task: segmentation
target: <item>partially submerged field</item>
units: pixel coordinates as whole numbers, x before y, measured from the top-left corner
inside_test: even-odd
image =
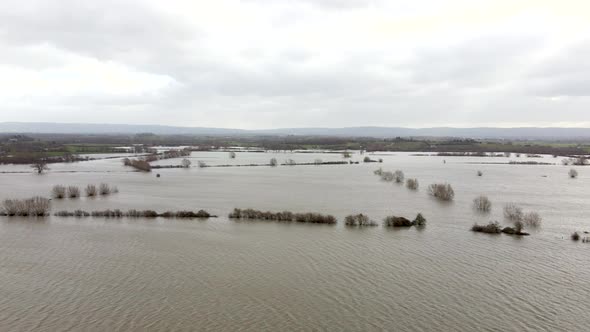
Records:
[[[563,166],[554,157],[487,157],[483,165],[481,157],[414,156],[410,153],[353,154],[350,159],[360,164],[312,165],[279,165],[290,158],[298,163],[342,161],[340,153],[237,153],[234,159],[226,152],[194,152],[186,158],[193,163],[190,168],[164,168],[141,173],[123,165],[121,158],[51,165],[47,174],[33,174],[28,166],[0,165],[0,199],[50,196],[52,215],[44,217],[0,217],[0,280],[6,290],[0,303],[0,327],[4,330],[27,330],[42,322],[49,329],[190,329],[195,326],[219,330],[275,328],[289,330],[317,327],[362,330],[389,330],[392,325],[405,330],[534,330],[542,327],[555,331],[583,331],[587,324],[590,270],[585,262],[590,245],[569,239],[573,231],[590,231],[590,167]],[[512,202],[526,213],[537,212],[543,219],[541,227],[527,230],[529,237],[483,234],[470,231],[474,224],[485,225],[492,221],[509,226],[503,207]],[[264,212],[319,213],[339,220],[336,225],[295,221],[261,220],[228,218],[234,207]],[[202,209],[219,218],[142,217],[142,211],[198,211]],[[413,221],[420,212],[428,222],[424,227],[382,227],[383,220],[394,215]],[[404,182],[384,181],[373,172],[379,168],[389,172],[402,171],[406,179],[417,179],[419,186],[410,188]],[[453,200],[442,200],[428,193],[430,184],[450,183],[454,191]],[[118,193],[88,197],[83,190],[89,184],[117,186]],[[80,197],[52,198],[52,189],[56,185],[80,187]],[[200,161],[210,165],[268,164],[273,157],[280,163],[275,167],[198,167]],[[57,211],[89,211],[88,217],[54,216]],[[552,165],[510,165],[509,161],[544,161]],[[154,165],[178,165],[182,158],[153,161]],[[487,197],[492,205],[477,201],[481,209],[474,208],[474,198]],[[105,212],[120,209],[122,217],[104,217]],[[379,227],[359,227],[358,223],[376,222]],[[362,163],[365,156],[383,163]],[[579,171],[576,178],[569,177],[571,167]]]

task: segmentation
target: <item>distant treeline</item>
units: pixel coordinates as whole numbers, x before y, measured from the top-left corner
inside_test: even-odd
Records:
[[[389,138],[306,136],[257,136],[253,135],[233,136],[160,135],[146,133],[126,135],[122,134],[102,135],[44,134],[11,135],[0,141],[0,162],[25,163],[40,157],[60,157],[67,154],[90,153],[107,153],[116,151],[116,147],[133,145],[135,152],[145,152],[154,146],[191,146],[191,150],[206,151],[221,149],[230,149],[237,146],[252,148],[259,150],[287,151],[302,150],[344,150],[440,152],[444,153],[457,152],[466,152],[479,153],[486,152],[501,153],[505,152],[525,154],[546,154],[564,156],[589,154],[590,150],[590,142],[584,141],[560,142],[556,144],[549,142],[459,139],[447,138]]]

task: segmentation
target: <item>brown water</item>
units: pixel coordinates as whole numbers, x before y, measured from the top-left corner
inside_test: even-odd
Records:
[[[568,166],[478,165],[471,162],[508,162],[507,158],[416,157],[400,153],[381,157],[384,164],[279,167],[160,169],[161,178],[123,168],[119,160],[100,160],[83,163],[52,165],[50,173],[40,176],[28,173],[0,173],[0,199],[42,194],[48,196],[53,184],[78,185],[105,182],[119,186],[120,193],[106,197],[53,201],[53,210],[69,209],[150,208],[158,211],[203,208],[221,217],[207,220],[123,220],[62,218],[26,219],[0,217],[0,331],[118,330],[326,330],[481,331],[587,331],[590,324],[590,245],[569,241],[570,232],[590,230],[590,168],[579,168],[580,178],[572,180],[567,177]],[[377,221],[390,214],[412,217],[421,211],[428,220],[427,228],[394,230],[382,228],[350,229],[340,224],[336,226],[229,221],[225,216],[235,207],[332,213],[341,220],[346,214],[363,212]],[[526,210],[538,211],[544,218],[542,228],[523,238],[470,233],[469,228],[475,222],[502,221],[502,205],[508,202],[519,203]],[[273,155],[280,161],[289,158],[299,161],[340,160],[340,155],[239,153],[237,160],[229,160],[226,153],[194,153],[191,159],[213,164],[267,162]],[[379,181],[372,171],[380,166],[387,170],[403,169],[408,177],[417,177],[421,185],[419,192],[408,191],[405,187]],[[456,200],[444,205],[425,194],[427,184],[446,180],[455,186]],[[491,215],[482,215],[471,210],[471,202],[476,195],[487,194],[494,204]],[[0,166],[0,172],[28,171],[26,166]],[[176,164],[179,160],[167,160],[160,163]],[[485,176],[475,176],[479,168]],[[545,162],[560,162],[550,157]]]

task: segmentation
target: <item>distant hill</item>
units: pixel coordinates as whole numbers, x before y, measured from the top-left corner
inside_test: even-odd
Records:
[[[152,125],[104,124],[68,123],[11,122],[0,122],[0,133],[53,133],[76,134],[127,134],[150,133],[162,135],[300,135],[327,136],[370,137],[447,137],[470,138],[496,138],[519,139],[590,139],[590,128],[561,128],[557,127],[545,128],[534,127],[502,128],[483,127],[477,128],[457,128],[445,127],[423,128],[383,127],[314,128],[287,128],[256,130],[198,127],[183,127]]]

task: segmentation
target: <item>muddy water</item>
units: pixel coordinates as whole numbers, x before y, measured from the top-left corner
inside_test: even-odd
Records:
[[[132,172],[115,159],[52,165],[50,173],[38,177],[22,166],[0,166],[0,199],[48,194],[53,184],[80,185],[105,182],[118,186],[120,193],[105,197],[52,201],[52,210],[73,209],[95,210],[108,208],[170,210],[205,209],[221,217],[205,221],[163,220],[123,220],[59,218],[25,219],[0,217],[0,331],[109,330],[270,330],[539,331],[586,331],[590,323],[590,260],[588,256],[590,245],[570,242],[569,236],[572,231],[590,231],[590,169],[579,168],[580,178],[571,181],[567,176],[568,167],[477,164],[483,162],[507,163],[508,158],[417,157],[402,152],[371,157],[384,159],[384,163],[351,165],[161,169],[151,174]],[[412,217],[419,211],[429,220],[426,229],[349,229],[340,224],[336,226],[235,222],[224,217],[235,207],[332,213],[341,220],[346,214],[363,212],[377,221],[390,214]],[[474,222],[503,221],[502,206],[510,201],[520,204],[526,211],[538,211],[543,217],[543,227],[525,238],[470,233],[469,228]],[[341,160],[337,154],[299,154],[239,153],[234,161],[225,153],[202,153],[191,155],[194,166],[200,160],[210,165],[264,163],[274,156],[280,161],[290,158],[302,162]],[[372,171],[380,166],[387,170],[404,170],[406,177],[419,178],[421,189],[414,193],[402,186],[379,181]],[[426,195],[427,184],[443,181],[453,184],[457,196],[453,203],[441,203]],[[493,202],[493,211],[486,216],[473,211],[470,203],[478,194],[486,194]],[[539,159],[511,158],[558,163],[554,158]],[[174,159],[159,162],[166,165],[180,162]],[[477,177],[476,170],[483,170],[484,176]]]

